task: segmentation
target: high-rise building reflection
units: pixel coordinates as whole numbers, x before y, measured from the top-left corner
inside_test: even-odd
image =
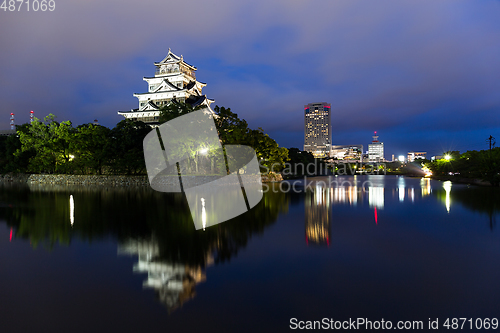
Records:
[[[330,244],[331,236],[331,228],[330,223],[331,219],[330,204],[330,192],[328,188],[316,185],[314,191],[306,193],[305,204],[305,235],[307,244],[328,245]]]

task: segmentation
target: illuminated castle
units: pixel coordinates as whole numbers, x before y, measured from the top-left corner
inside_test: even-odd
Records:
[[[157,126],[160,113],[160,108],[169,104],[173,101],[184,102],[189,104],[194,107],[203,105],[209,107],[214,101],[202,94],[202,88],[207,85],[196,80],[195,72],[197,68],[185,62],[182,55],[180,57],[172,53],[169,48],[168,54],[162,61],[154,63],[156,69],[154,77],[145,77],[142,79],[148,83],[148,92],[142,93],[135,93],[134,97],[138,97],[139,107],[130,111],[118,111],[118,114],[134,121],[141,121],[149,124],[153,126]]]

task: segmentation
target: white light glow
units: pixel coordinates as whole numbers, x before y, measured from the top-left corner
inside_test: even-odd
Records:
[[[398,158],[399,161],[403,163],[405,160],[405,159],[404,155],[400,155]]]
[[[448,214],[450,212],[451,202],[450,194],[452,185],[451,181],[447,181],[443,183],[444,190],[445,188],[446,196],[445,203]]]
[[[203,198],[201,198],[202,208],[202,220],[203,230],[205,230],[206,226],[206,214],[205,203],[205,199]]]
[[[384,188],[382,187],[369,187],[368,189],[369,193],[367,194],[369,194],[368,199],[369,197],[369,206],[371,207],[375,207],[381,209],[385,208],[384,207]]]
[[[203,148],[199,150],[199,153],[203,155],[206,155],[208,152],[208,148]]]
[[[70,206],[70,221],[72,227],[74,223],[74,200],[72,195],[71,194],[69,198]]]

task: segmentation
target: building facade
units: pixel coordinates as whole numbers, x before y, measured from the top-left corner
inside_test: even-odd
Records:
[[[167,55],[162,61],[154,63],[156,69],[154,77],[145,77],[142,79],[148,83],[148,91],[143,93],[134,93],[134,97],[138,98],[139,107],[128,111],[118,111],[118,114],[134,121],[142,121],[153,126],[157,126],[161,108],[175,101],[188,103],[194,107],[202,105],[209,107],[214,101],[202,94],[202,89],[207,84],[197,81],[195,73],[197,68],[185,62],[182,55],[180,57],[172,53],[170,48]]]
[[[358,161],[362,162],[363,149],[363,145],[331,145],[330,157],[337,160],[347,160]]]
[[[381,162],[385,161],[384,156],[384,143],[379,141],[378,138],[377,133],[375,130],[373,138],[372,143],[368,145],[368,158],[369,162]]]
[[[413,162],[417,159],[426,159],[426,152],[416,152],[410,151],[412,152],[408,152],[407,157],[407,161],[411,163],[412,162]]]
[[[327,157],[329,155],[331,142],[331,105],[328,103],[322,102],[324,103],[311,103],[304,106],[305,123],[304,134],[305,132],[304,145],[304,150],[313,154],[315,158]]]

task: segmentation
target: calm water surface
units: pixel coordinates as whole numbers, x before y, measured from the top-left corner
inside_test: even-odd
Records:
[[[475,187],[423,179],[390,176],[332,177],[338,184],[329,184],[328,178],[315,178],[316,183],[300,193],[284,193],[288,186],[276,185],[269,189],[259,205],[236,219],[196,232],[183,197],[141,189],[0,185],[0,301],[3,332],[143,332],[148,331],[179,332],[279,332],[289,330],[290,317],[306,320],[365,318],[372,320],[421,320],[427,325],[429,318],[444,320],[449,317],[500,318],[500,227],[496,224],[500,216],[500,189]]]

